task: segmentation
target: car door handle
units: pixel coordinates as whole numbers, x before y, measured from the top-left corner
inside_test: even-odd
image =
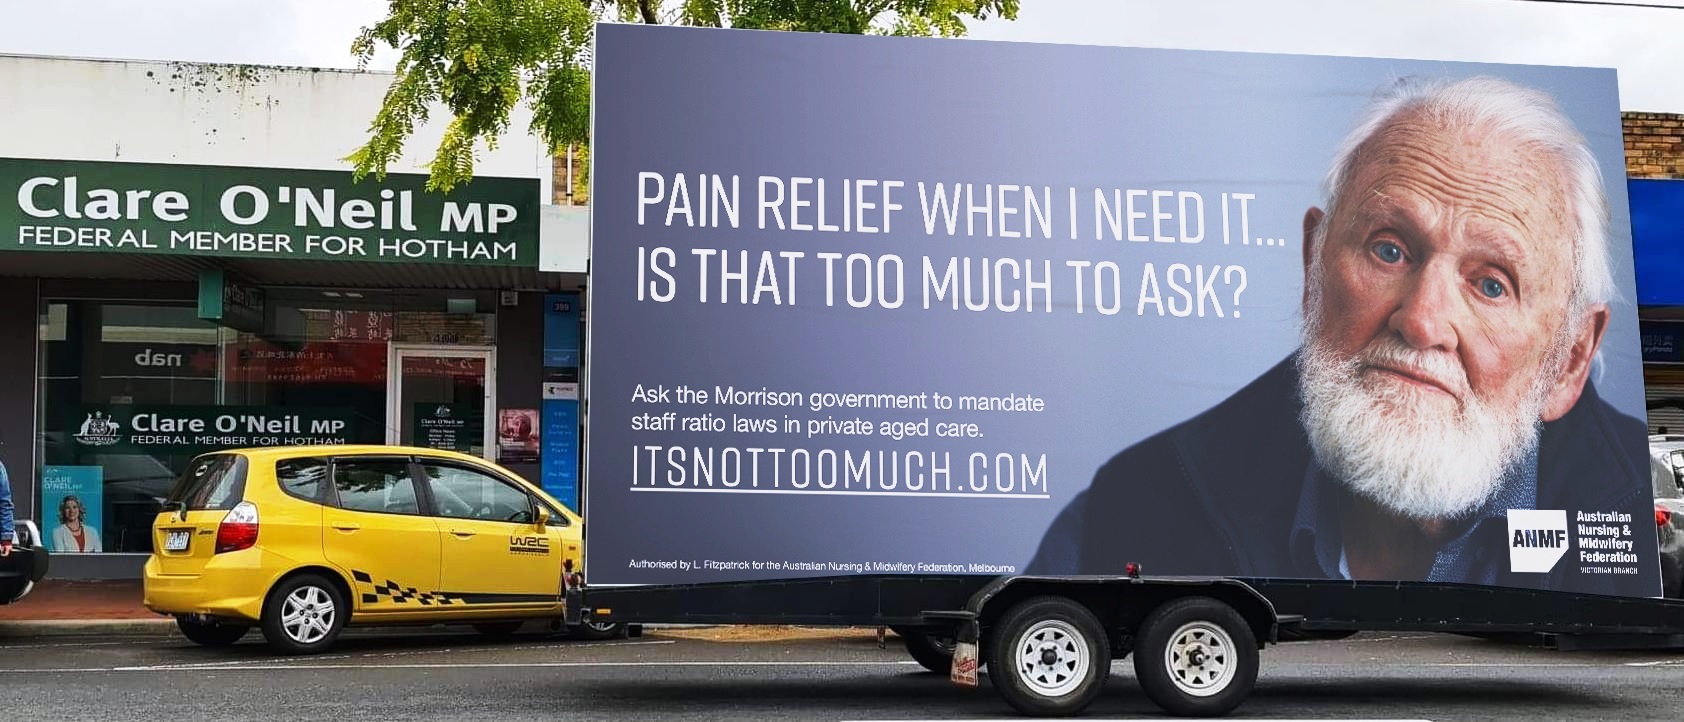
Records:
[[[360,525],[353,523],[336,523],[332,525],[334,529],[344,532],[353,532],[361,529]]]
[[[460,538],[468,538],[476,535],[475,531],[467,530],[459,530],[453,529],[450,533]]]

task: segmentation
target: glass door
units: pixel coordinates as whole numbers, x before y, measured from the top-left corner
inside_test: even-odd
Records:
[[[474,347],[392,344],[389,356],[387,431],[387,443],[455,451],[491,460],[494,451],[495,425],[486,422],[495,416],[495,356],[492,348]]]

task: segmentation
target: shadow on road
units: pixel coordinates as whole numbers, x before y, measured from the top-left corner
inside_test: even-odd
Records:
[[[1011,713],[984,675],[979,688],[970,691],[950,684],[944,676],[910,670],[897,670],[840,679],[773,679],[759,678],[691,680],[653,679],[629,680],[594,680],[588,684],[593,703],[650,715],[693,715],[702,710],[710,714],[751,715],[800,708],[844,713],[848,710],[918,707],[941,710],[942,718],[973,713],[994,716]],[[1260,679],[1256,690],[1238,714],[1244,716],[1381,714],[1419,716],[1425,711],[1484,709],[1497,716],[1516,716],[1535,711],[1555,719],[1602,715],[1622,703],[1617,696],[1588,693],[1581,687],[1529,681],[1478,679],[1433,679],[1333,678]],[[1112,676],[1103,695],[1089,709],[1087,714],[1163,716],[1121,667]]]
[[[1447,673],[1444,678],[1402,680],[1395,678],[1362,678],[1269,680],[1261,678],[1251,699],[1260,702],[1389,702],[1406,703],[1427,701],[1458,705],[1472,703],[1512,709],[1515,705],[1544,705],[1564,716],[1574,708],[1606,711],[1608,703],[1619,698],[1588,693],[1580,687],[1531,681],[1506,680],[1496,683],[1490,679],[1451,679]]]
[[[490,649],[536,645],[590,645],[594,642],[571,639],[560,633],[529,632],[502,639],[488,638],[468,630],[429,628],[368,628],[348,631],[327,651],[320,655],[284,657],[302,662],[314,658],[383,652],[422,651],[437,649]],[[204,648],[182,638],[171,639],[173,646],[164,648],[174,653],[195,658],[179,660],[185,662],[233,661],[256,658],[280,658],[268,648],[260,632],[253,630],[235,646],[222,649]],[[606,640],[623,642],[628,640]]]

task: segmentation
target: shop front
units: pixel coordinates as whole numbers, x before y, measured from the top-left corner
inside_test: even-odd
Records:
[[[534,178],[480,178],[447,196],[425,191],[421,175],[396,175],[355,182],[349,173],[286,169],[0,159],[0,302],[20,311],[0,322],[0,453],[18,486],[19,512],[37,520],[55,557],[55,578],[136,576],[152,544],[149,525],[191,457],[216,449],[301,444],[400,444],[453,450],[496,461],[553,489],[576,480],[577,421],[556,424],[549,403],[567,391],[570,370],[553,368],[555,338],[578,340],[575,298],[582,277],[538,271],[539,185]]]

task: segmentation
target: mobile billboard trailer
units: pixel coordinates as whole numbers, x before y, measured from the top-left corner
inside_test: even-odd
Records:
[[[1684,639],[1684,606],[1662,599],[1645,441],[1643,394],[1617,88],[1612,70],[601,25],[594,54],[592,268],[588,293],[586,486],[588,585],[570,588],[569,614],[589,620],[894,626],[921,663],[975,685],[980,666],[1011,705],[1028,714],[1074,714],[1097,695],[1111,661],[1131,654],[1146,694],[1171,713],[1226,714],[1250,692],[1262,647],[1282,636],[1361,630],[1556,633],[1576,644],[1674,644]]]

